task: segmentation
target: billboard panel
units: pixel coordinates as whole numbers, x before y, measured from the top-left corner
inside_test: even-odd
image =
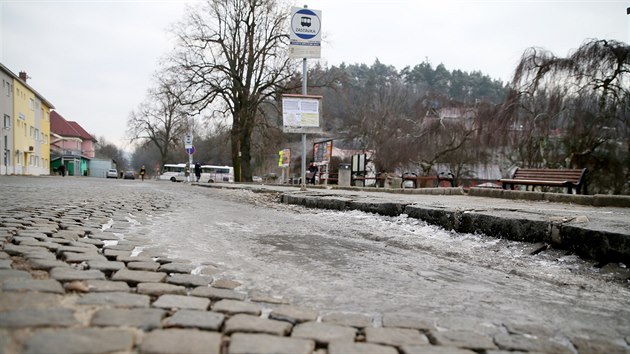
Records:
[[[290,149],[284,149],[280,151],[279,152],[279,157],[278,166],[281,167],[288,167],[290,164]]]
[[[332,140],[328,140],[321,142],[315,143],[313,146],[313,162],[321,164],[325,164],[329,163],[332,157]]]

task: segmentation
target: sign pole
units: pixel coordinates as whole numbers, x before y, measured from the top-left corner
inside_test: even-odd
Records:
[[[301,190],[304,191],[306,190],[306,133],[302,133],[302,149],[301,172]],[[302,90],[302,94],[307,96],[307,59],[303,57]]]
[[[321,58],[321,11],[317,10],[310,10],[306,4],[303,8],[293,7],[291,11],[291,29],[289,38],[290,42],[289,51],[289,58],[298,59],[302,59],[303,68],[302,71],[302,96],[307,96],[307,58]],[[306,190],[306,135],[307,131],[303,128],[319,127],[319,122],[314,126],[312,121],[315,117],[319,121],[319,108],[307,105],[307,111],[303,113],[301,105],[298,102],[297,107],[292,107],[288,104],[289,110],[294,111],[290,116],[292,124],[283,124],[288,127],[298,128],[302,134],[301,186],[301,190]],[[285,109],[283,100],[283,123],[284,123],[284,111]],[[299,124],[295,125],[296,117]]]
[[[189,152],[189,182],[191,182],[195,179],[192,178],[193,170],[194,170],[193,165],[193,154],[194,150],[192,150],[190,154]],[[192,117],[191,116],[190,131],[191,143],[192,145],[193,133],[193,127],[194,121]]]

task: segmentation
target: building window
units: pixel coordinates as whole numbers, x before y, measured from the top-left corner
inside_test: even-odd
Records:
[[[39,157],[35,155],[31,155],[29,159],[29,165],[35,167],[39,167]]]
[[[9,115],[5,114],[4,117],[3,127],[6,129],[10,129],[11,125],[11,117]]]
[[[6,96],[10,97],[11,95],[11,84],[10,82],[6,82]]]
[[[33,99],[29,99],[29,108],[32,110],[36,109],[35,108],[35,103]]]
[[[10,151],[8,148],[8,136],[4,136],[4,148],[5,146],[4,155],[4,165],[7,166],[10,164]]]
[[[38,141],[40,140],[40,136],[39,129],[35,128],[35,140]]]

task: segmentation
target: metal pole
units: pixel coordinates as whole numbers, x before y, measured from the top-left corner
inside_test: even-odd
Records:
[[[301,189],[302,191],[306,190],[306,133],[302,133],[302,150],[301,173]],[[305,95],[307,94],[307,59],[303,57],[303,63],[302,86],[302,94]]]
[[[189,152],[189,162],[188,173],[187,182],[192,182],[194,179],[192,177],[193,172],[194,174],[193,158],[193,154]],[[193,133],[193,127],[194,121],[193,117],[191,117],[189,123],[189,132],[191,139],[191,144],[193,141],[192,142]],[[190,145],[194,146],[193,144]]]

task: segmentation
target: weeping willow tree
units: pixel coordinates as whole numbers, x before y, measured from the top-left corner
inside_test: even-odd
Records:
[[[508,146],[513,164],[528,167],[567,168],[589,168],[589,190],[601,193],[629,193],[630,161],[630,46],[611,40],[588,40],[565,58],[557,57],[548,51],[533,47],[525,51],[516,69],[511,85],[511,91],[500,114],[504,146]]]

